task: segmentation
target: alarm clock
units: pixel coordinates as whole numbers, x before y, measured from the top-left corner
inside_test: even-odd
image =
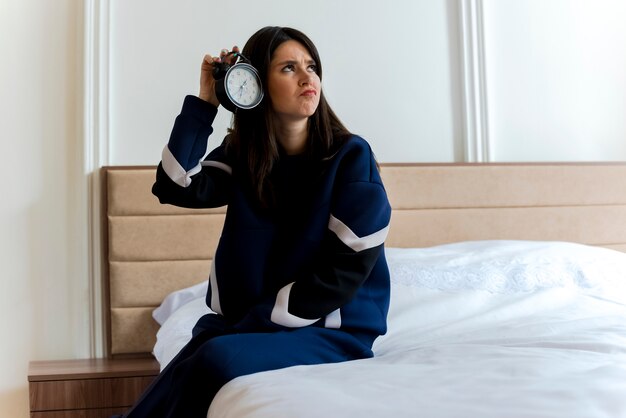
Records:
[[[247,110],[252,109],[260,104],[264,95],[261,79],[257,70],[251,65],[247,59],[237,52],[231,52],[227,55],[233,55],[237,59],[233,65],[226,62],[215,63],[213,73],[215,81],[215,91],[217,98],[222,106],[228,110],[234,113],[241,109]]]

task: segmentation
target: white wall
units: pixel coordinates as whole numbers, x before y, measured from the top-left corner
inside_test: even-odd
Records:
[[[626,160],[626,2],[619,0],[574,1],[570,0],[484,0],[489,133],[492,156],[495,161],[598,160]]]
[[[311,37],[320,51],[324,68],[324,89],[331,105],[349,128],[369,140],[380,161],[453,161],[462,159],[461,138],[461,100],[458,41],[457,6],[455,1],[409,0],[389,3],[376,0],[320,0],[313,3],[280,0],[224,2],[197,0],[172,1],[166,0],[113,1],[110,17],[111,44],[110,72],[111,164],[155,164],[168,138],[172,124],[186,94],[197,94],[200,64],[204,53],[216,53],[222,48],[238,44],[241,48],[251,34],[265,25],[292,26],[301,29]],[[221,109],[213,144],[220,143],[231,115]],[[234,18],[242,9],[251,11],[238,18]]]
[[[234,43],[242,44],[259,27],[270,24],[295,26],[306,32],[318,45],[325,68],[324,89],[333,107],[350,128],[370,141],[380,161],[535,161],[626,160],[626,12],[624,0],[575,1],[569,0],[404,0],[391,3],[372,0],[322,0],[304,10],[300,2],[278,0],[226,2],[187,0],[182,2],[137,0],[130,2],[111,2],[110,27],[110,164],[154,164],[158,159],[184,95],[197,93],[198,63],[205,52],[215,52]],[[228,112],[222,111],[217,120],[214,146],[221,138],[230,120]],[[483,84],[478,89],[467,70],[471,65],[483,65]],[[461,10],[477,10],[473,28],[464,27]],[[469,130],[482,116],[485,127],[476,138]],[[468,148],[477,146],[488,150],[483,158],[473,156]],[[238,10],[253,10],[235,22],[222,17],[235,16]],[[474,114],[474,101],[483,103],[482,114]],[[482,38],[472,39],[472,29],[482,32]]]
[[[467,6],[482,6],[484,21],[476,20],[484,33],[484,56],[477,55],[485,70],[485,96],[487,123],[486,135],[477,139],[490,147],[492,160],[626,160],[626,25],[625,3],[620,0],[573,1],[569,0],[407,0],[387,2],[355,0],[304,2],[279,0],[226,2],[202,0],[55,0],[0,0],[0,120],[3,155],[0,215],[0,336],[0,417],[23,418],[28,416],[27,368],[28,360],[85,357],[102,349],[92,337],[90,298],[94,266],[88,250],[93,247],[89,217],[98,211],[89,196],[90,174],[101,164],[156,164],[184,95],[197,92],[199,63],[204,53],[245,41],[254,30],[266,24],[291,25],[306,31],[318,45],[325,65],[325,90],[334,108],[351,129],[369,139],[381,161],[463,161],[468,133],[464,126],[471,98],[465,94],[471,84],[462,77],[469,64],[463,57],[469,33],[458,13]],[[228,122],[228,113],[222,111],[216,129],[223,132]],[[242,8],[249,11],[235,22],[224,19]],[[90,19],[84,20],[85,9],[101,26],[94,28]],[[94,91],[83,89],[84,78]],[[84,44],[93,56],[83,56]],[[219,17],[212,9],[220,6]]]
[[[0,139],[3,155],[0,171],[1,185],[0,226],[0,406],[0,417],[23,418],[28,416],[27,368],[29,360],[80,357],[89,355],[88,278],[83,273],[86,269],[86,205],[82,166],[81,124],[82,102],[82,3],[76,0],[0,0],[0,9]]]

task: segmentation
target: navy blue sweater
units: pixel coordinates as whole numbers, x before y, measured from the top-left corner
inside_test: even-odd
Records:
[[[276,201],[271,209],[261,209],[254,202],[237,169],[237,164],[228,156],[224,144],[207,154],[208,138],[212,131],[211,125],[217,112],[215,107],[193,96],[188,96],[175,122],[169,142],[164,149],[153,192],[161,202],[186,207],[198,208],[228,205],[225,222],[212,266],[207,302],[210,308],[228,319],[239,332],[260,332],[307,326],[337,328],[364,337],[370,342],[386,331],[386,318],[389,302],[389,275],[383,248],[388,229],[391,210],[371,149],[365,140],[357,136],[351,137],[325,165],[302,156],[281,155],[270,174]]]

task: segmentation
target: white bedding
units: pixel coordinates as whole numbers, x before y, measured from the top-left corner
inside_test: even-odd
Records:
[[[429,417],[585,417],[626,417],[626,253],[562,242],[482,241],[453,244],[423,249],[386,249],[392,280],[392,294],[387,333],[374,344],[375,358],[347,363],[296,367],[239,377],[222,388],[211,405],[208,418]],[[154,355],[164,366],[189,339],[191,327],[206,310],[200,286],[175,303],[164,303],[157,313],[162,323]]]

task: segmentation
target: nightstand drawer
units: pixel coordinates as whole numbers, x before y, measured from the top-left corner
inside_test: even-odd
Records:
[[[30,383],[30,397],[31,411],[44,411],[66,409],[80,409],[131,406],[153,379],[153,377],[133,377],[128,378],[87,379],[83,380],[65,380]]]
[[[35,412],[30,414],[30,418],[109,418],[113,415],[118,414],[122,414],[126,412],[128,408],[118,408],[114,409],[109,408],[105,409],[76,410],[74,410],[42,412]]]
[[[85,359],[81,360],[42,361],[30,363],[29,372],[30,411],[32,418],[108,418],[112,415],[126,412],[135,402],[154,379],[159,371],[158,363],[153,359],[116,360],[112,359]]]

